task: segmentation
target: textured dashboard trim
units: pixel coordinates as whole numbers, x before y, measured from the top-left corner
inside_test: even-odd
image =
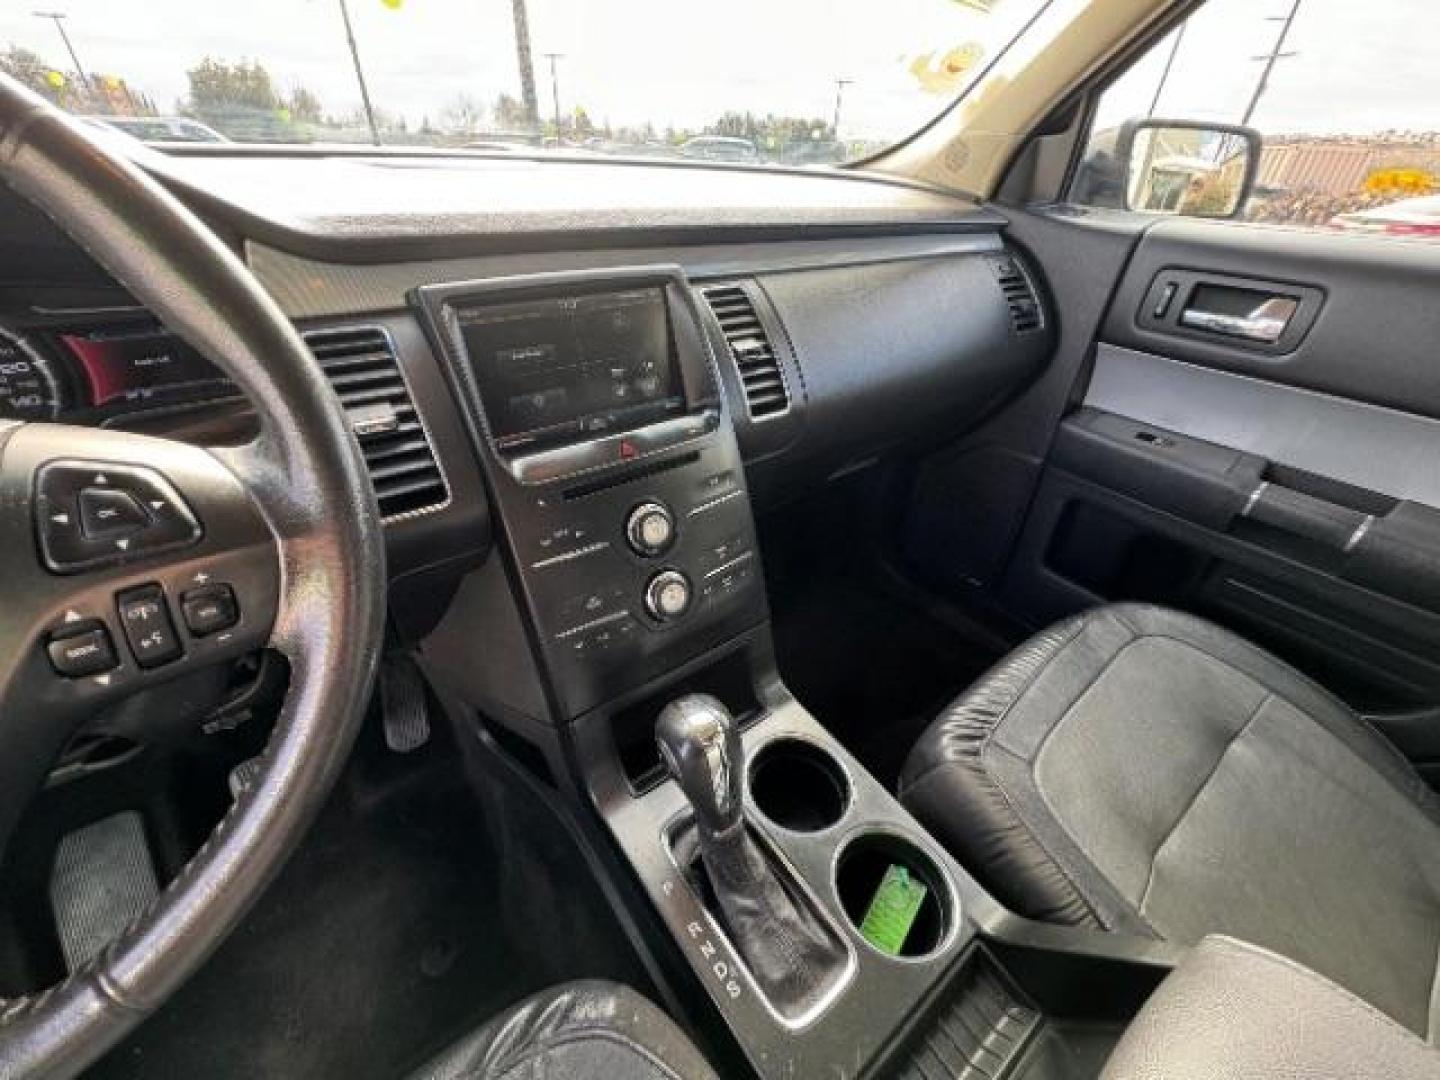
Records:
[[[315,258],[349,262],[378,262],[537,250],[556,251],[646,245],[782,240],[797,234],[833,237],[994,229],[1003,220],[969,199],[926,186],[861,172],[838,170],[789,170],[598,159],[542,161],[511,155],[500,158],[380,155],[361,157],[320,153],[301,158],[272,154],[148,155],[145,166],[208,216],[243,236]]]
[[[352,315],[405,309],[407,293],[418,286],[441,282],[533,273],[630,266],[661,262],[681,264],[691,281],[997,251],[1003,250],[998,230],[978,233],[860,238],[848,240],[797,240],[772,243],[709,245],[478,256],[367,265],[318,261],[252,241],[245,243],[245,257],[253,271],[291,319]]]

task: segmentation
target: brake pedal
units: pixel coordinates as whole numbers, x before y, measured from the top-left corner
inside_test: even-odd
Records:
[[[49,887],[51,907],[68,971],[74,972],[96,956],[155,900],[160,889],[140,813],[131,811],[113,815],[65,835],[58,847]]]
[[[414,660],[407,656],[387,658],[381,669],[381,699],[386,746],[394,753],[409,754],[428,743],[431,733],[424,679]]]

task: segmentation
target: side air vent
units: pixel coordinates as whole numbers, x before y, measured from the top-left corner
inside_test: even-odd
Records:
[[[347,328],[306,332],[303,337],[335,389],[360,444],[375,489],[382,516],[387,519],[443,506],[449,496],[446,485],[400,368],[388,333],[378,328]]]
[[[1015,259],[1008,255],[992,260],[992,267],[1009,310],[1012,328],[1019,335],[1042,329],[1043,324],[1043,314],[1036,294],[1026,274]]]
[[[721,327],[742,384],[751,417],[756,420],[785,413],[791,404],[778,359],[749,295],[740,285],[719,285],[703,289],[702,293]]]

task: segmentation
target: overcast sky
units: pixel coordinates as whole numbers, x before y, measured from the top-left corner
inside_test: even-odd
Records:
[[[1297,55],[1279,60],[1252,122],[1266,133],[1357,134],[1387,130],[1440,131],[1440,0],[1302,0],[1283,50]],[[1211,0],[1189,21],[1155,115],[1240,122],[1264,65],[1254,57],[1271,52],[1293,0]],[[1173,35],[1135,67],[1103,102],[1102,124],[1147,114],[1174,40]]]
[[[1003,39],[1041,0],[1001,0],[995,15],[984,16],[955,0],[529,0],[542,114],[552,112],[546,51],[566,54],[559,64],[562,109],[582,103],[597,122],[701,125],[727,109],[830,117],[838,76],[856,80],[847,90],[842,136],[898,137],[929,119],[946,100],[924,89],[910,69],[916,58],[987,38]],[[169,111],[186,92],[185,70],[204,57],[257,59],[269,69],[283,92],[302,84],[317,93],[329,112],[348,113],[360,105],[335,0],[4,0],[0,14],[0,45],[21,44],[68,71],[70,66],[53,24],[29,14],[36,6],[62,11],[81,62],[92,72],[120,74]],[[1265,131],[1310,132],[1440,128],[1440,65],[1435,62],[1440,0],[1303,0],[1287,49],[1299,55],[1281,62],[1255,121]],[[394,11],[379,0],[348,0],[375,104],[417,122],[426,113],[436,121],[461,94],[489,103],[501,91],[519,95],[510,0],[406,0]],[[1158,112],[1238,121],[1259,71],[1252,57],[1270,49],[1279,26],[1265,17],[1285,13],[1293,0],[1213,0],[1192,22]],[[1145,113],[1165,58],[1162,48],[1110,96],[1107,113]]]
[[[561,109],[583,104],[597,122],[700,125],[729,108],[829,118],[833,111],[837,76],[857,80],[846,92],[846,135],[899,134],[927,121],[946,101],[922,90],[908,67],[917,56],[999,33],[1038,7],[1041,0],[1002,0],[998,14],[989,17],[956,0],[672,0],[529,0],[532,44],[542,115],[553,112],[546,52],[558,52]],[[56,28],[29,13],[35,7],[61,9],[82,64],[93,71],[120,74],[168,111],[186,91],[185,70],[204,56],[259,59],[284,90],[303,84],[319,94],[328,111],[343,113],[359,107],[359,97],[335,0],[3,0],[0,9],[0,43],[18,43],[69,69]],[[348,0],[374,104],[417,121],[427,112],[434,120],[463,93],[488,103],[501,92],[520,93],[510,0],[402,0],[397,11],[378,0]]]

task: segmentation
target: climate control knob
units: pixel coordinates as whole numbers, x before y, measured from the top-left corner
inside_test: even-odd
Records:
[[[626,523],[626,537],[629,544],[636,553],[645,557],[655,557],[661,555],[671,547],[675,537],[675,520],[669,509],[659,502],[647,501],[632,509]]]
[[[664,570],[654,575],[647,584],[644,594],[645,608],[651,616],[660,621],[671,621],[679,618],[687,612],[692,602],[693,594],[691,583],[684,574],[676,570]]]

